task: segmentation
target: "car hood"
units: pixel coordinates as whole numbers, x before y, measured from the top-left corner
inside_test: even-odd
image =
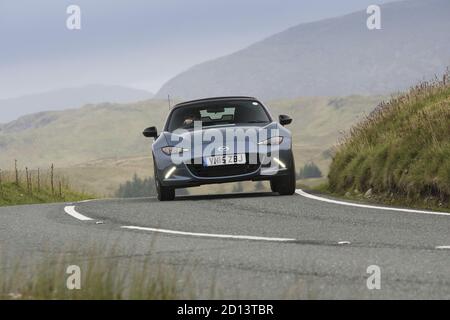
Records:
[[[231,139],[234,141],[242,141],[251,137],[256,139],[256,141],[251,141],[256,143],[271,136],[280,135],[286,136],[286,129],[277,123],[273,122],[263,127],[251,125],[239,126],[218,126],[203,128],[200,130],[195,130],[175,132],[171,133],[167,132],[163,133],[168,144],[173,146],[184,141],[189,142],[198,141],[202,141],[202,144],[210,144],[219,138],[222,137],[221,141],[218,141],[221,145],[231,143]]]
[[[274,122],[262,127],[249,125],[243,126],[220,126],[205,128],[201,130],[196,130],[168,133],[170,132],[162,132],[165,140],[164,145],[183,148],[187,150],[183,154],[183,158],[189,159],[196,158],[206,155],[210,155],[236,153],[257,153],[261,151],[261,147],[258,143],[271,137],[280,136],[289,139],[291,135],[289,131],[278,123]]]

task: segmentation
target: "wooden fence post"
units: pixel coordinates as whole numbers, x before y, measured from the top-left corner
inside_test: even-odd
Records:
[[[15,182],[18,187],[19,185],[19,177],[17,165],[17,161],[15,158]]]
[[[26,179],[26,183],[27,193],[30,193],[29,184],[29,180],[28,167],[25,167]]]
[[[40,191],[40,170],[38,167],[37,174],[37,190],[39,194]]]
[[[29,189],[30,195],[33,195],[33,191],[32,178],[32,172],[30,169],[29,176]]]
[[[54,194],[54,166],[52,163],[51,168],[51,174],[50,172],[51,178],[51,191],[53,196]]]

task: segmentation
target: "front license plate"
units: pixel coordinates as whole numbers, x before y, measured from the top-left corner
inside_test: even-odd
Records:
[[[246,162],[246,154],[237,154],[233,155],[225,155],[206,157],[205,160],[205,164],[207,167],[216,166],[228,165],[237,164],[245,164]]]

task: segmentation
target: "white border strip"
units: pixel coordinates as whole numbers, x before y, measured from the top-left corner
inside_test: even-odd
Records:
[[[100,200],[98,199],[88,199],[86,200],[79,201],[76,203],[85,203],[97,200]]]
[[[450,216],[450,213],[443,212],[427,211],[418,210],[410,209],[397,208],[381,206],[377,206],[361,204],[334,200],[313,195],[307,193],[300,189],[296,189],[296,193],[304,197],[320,201],[325,202],[342,205],[349,206],[365,208],[381,210],[392,211],[412,213],[416,213],[434,215],[446,216]]]
[[[291,242],[296,241],[296,239],[284,238],[259,237],[257,236],[233,235],[215,234],[199,233],[195,233],[163,229],[143,227],[133,226],[121,226],[121,228],[125,229],[147,231],[167,234],[187,236],[203,237],[214,238],[226,239],[249,240],[256,241],[279,242]]]
[[[75,206],[66,206],[64,209],[65,212],[71,216],[79,220],[84,221],[89,221],[94,220],[90,218],[79,213],[75,210]]]

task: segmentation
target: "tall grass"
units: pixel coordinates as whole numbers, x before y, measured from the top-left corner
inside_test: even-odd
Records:
[[[55,299],[62,300],[84,300],[88,299],[101,300],[132,299],[136,300],[186,299],[195,297],[195,290],[188,273],[168,267],[153,261],[151,254],[146,256],[140,260],[135,257],[125,258],[121,256],[115,256],[114,252],[101,253],[99,249],[93,249],[83,255],[64,255],[37,260],[3,260],[0,265],[0,300],[12,299],[43,300]],[[71,275],[69,267],[75,265],[80,268],[80,289],[69,289],[67,282]]]
[[[15,159],[13,169],[7,170],[0,169],[0,206],[5,205],[11,205],[54,202],[77,201],[93,197],[82,192],[75,191],[70,187],[69,182],[65,177],[55,173],[55,169],[53,164],[47,168],[43,169],[40,168],[32,169],[26,166],[21,168]]]
[[[347,192],[363,193],[369,190],[384,199],[394,202],[400,199],[414,205],[449,207],[450,186],[450,76],[448,71],[441,79],[420,83],[407,92],[380,104],[365,120],[354,126],[338,145],[329,173],[330,191],[343,194]]]

